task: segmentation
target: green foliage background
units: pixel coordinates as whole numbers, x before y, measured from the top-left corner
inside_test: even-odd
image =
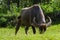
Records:
[[[18,0],[13,0],[14,1],[10,0],[11,3],[10,3],[10,10],[9,10],[8,5],[7,5],[9,0],[0,0],[0,26],[2,26],[3,24],[6,26],[8,25],[8,26],[11,24],[11,21],[13,21],[13,20],[17,19],[18,16],[19,16],[22,8],[28,7],[34,5],[34,4],[39,4],[43,10],[44,14],[50,16],[52,18],[53,23],[56,22],[58,23],[60,19],[59,16],[60,17],[60,0],[45,0],[45,1],[44,0],[38,0],[36,1],[36,0],[19,0],[20,2],[19,2],[19,7],[17,7],[18,4],[15,3],[18,1]],[[58,22],[57,21],[58,21]],[[3,27],[4,27],[4,26]]]

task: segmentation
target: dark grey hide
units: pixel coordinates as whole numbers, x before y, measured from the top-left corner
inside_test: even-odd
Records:
[[[27,32],[30,26],[32,27],[34,35],[36,33],[35,26],[39,27],[40,33],[44,32],[45,30],[46,32],[46,27],[51,24],[51,20],[49,16],[48,18],[50,22],[46,23],[45,18],[45,17],[41,8],[41,7],[38,6],[38,5],[34,5],[32,6],[27,8],[23,8],[21,12],[21,14],[18,18],[18,20],[15,33],[16,35],[18,31],[20,26],[22,25],[25,26],[25,31],[27,35]],[[47,26],[47,24],[48,24],[48,25]]]

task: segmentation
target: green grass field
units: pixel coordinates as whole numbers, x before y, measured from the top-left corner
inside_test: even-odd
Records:
[[[31,27],[28,32],[28,35],[25,34],[25,32],[24,28],[21,27],[18,32],[16,36],[14,33],[15,33],[15,28],[0,28],[0,40],[60,40],[60,24],[56,25],[52,25],[46,29],[48,30],[43,34],[39,34],[39,31],[37,27],[36,30],[37,31],[36,34],[33,34]]]

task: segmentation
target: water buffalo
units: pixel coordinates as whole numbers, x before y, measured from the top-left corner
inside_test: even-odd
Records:
[[[18,20],[15,33],[16,35],[18,31],[20,26],[22,25],[25,26],[25,31],[27,35],[28,28],[31,26],[33,30],[34,35],[36,33],[35,26],[39,27],[40,33],[44,33],[42,32],[46,31],[46,29],[51,23],[51,19],[48,15],[49,22],[46,23],[45,18],[45,17],[41,8],[39,5],[34,5],[32,6],[27,8],[23,8],[19,17],[18,16]]]

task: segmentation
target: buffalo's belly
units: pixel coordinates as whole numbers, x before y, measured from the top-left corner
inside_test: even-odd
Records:
[[[22,17],[21,21],[23,25],[30,25],[31,24],[31,20],[30,17],[26,15],[27,16]]]

